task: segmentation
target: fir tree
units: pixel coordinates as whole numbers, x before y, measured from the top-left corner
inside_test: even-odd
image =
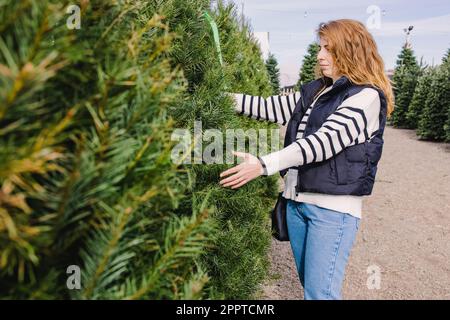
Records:
[[[442,63],[445,64],[445,63],[449,63],[450,59],[450,48],[449,48],[446,53],[442,59]]]
[[[395,107],[390,119],[391,123],[396,127],[408,127],[408,125],[406,117],[410,103],[414,93],[418,77],[420,76],[421,69],[416,60],[413,50],[405,46],[404,46],[398,57],[393,77],[393,81],[395,101]]]
[[[450,142],[450,104],[448,105],[447,120],[445,126],[444,124],[445,136],[445,140],[446,142]]]
[[[448,108],[447,119],[446,123],[444,126],[445,136],[445,140],[446,142],[450,142],[450,102],[447,107]],[[443,64],[443,66],[448,68],[448,65],[450,65],[450,48],[449,48],[444,56],[442,60]]]
[[[315,42],[308,46],[307,53],[304,58],[302,64],[299,75],[299,79],[297,83],[297,87],[299,88],[301,84],[302,84],[315,80],[315,68],[317,64],[317,55],[319,51],[320,46]]]
[[[445,136],[445,140],[446,142],[450,142],[450,104],[449,102],[447,107],[448,109],[447,116],[447,120],[445,125],[444,126]],[[443,66],[447,68],[450,64],[450,48],[449,48],[443,58]]]
[[[223,165],[210,166],[195,166],[195,172],[198,190],[201,195],[208,190],[214,190],[212,200],[219,213],[220,230],[216,235],[215,248],[204,259],[205,268],[211,278],[207,285],[211,297],[222,298],[244,299],[255,295],[262,281],[267,276],[268,262],[268,251],[270,240],[269,214],[277,194],[277,177],[256,180],[236,190],[217,188],[218,174],[227,167]],[[211,56],[210,64],[206,69],[204,80],[194,93],[205,128],[210,126],[215,127],[242,129],[260,129],[279,128],[275,125],[260,122],[237,115],[231,105],[232,101],[223,93],[227,91],[266,96],[272,94],[269,78],[259,46],[252,36],[249,23],[240,23],[235,5],[219,2],[214,17],[218,25],[224,62],[224,67],[220,66],[216,51]],[[196,43],[188,42],[204,49],[204,40],[200,35]],[[240,151],[252,152],[248,149]],[[224,110],[224,105],[230,107]],[[186,110],[187,105],[180,110]]]
[[[421,117],[417,131],[419,136],[424,139],[443,140],[448,139],[446,131],[449,128],[445,126],[448,121],[448,117],[450,105],[450,63],[447,62],[440,65],[434,73],[432,78],[429,92],[425,104],[425,108]]]
[[[81,29],[69,30],[66,26],[68,1],[45,0],[31,1],[25,7],[21,2],[7,0],[0,11],[0,186],[0,291],[3,298],[163,299],[250,298],[266,275],[270,231],[267,213],[277,193],[275,178],[255,181],[236,191],[218,187],[219,174],[225,165],[181,165],[173,162],[171,156],[173,128],[192,128],[193,120],[202,119],[204,128],[272,127],[236,116],[229,98],[223,95],[224,88],[254,94],[268,95],[271,91],[266,70],[257,45],[250,37],[249,26],[239,27],[234,7],[220,5],[214,16],[219,23],[226,66],[221,69],[209,27],[202,17],[209,4],[206,0],[175,0],[156,3],[144,1],[106,3],[98,0],[81,2]],[[81,290],[67,289],[67,267],[74,265],[81,269]]]
[[[172,51],[174,66],[181,66],[188,83],[187,94],[178,104],[168,109],[170,115],[176,119],[178,127],[190,128],[192,136],[194,121],[202,120],[202,129],[217,128],[224,130],[236,128],[243,129],[276,127],[238,116],[232,107],[232,101],[224,92],[244,92],[256,95],[270,95],[272,91],[268,76],[259,46],[251,35],[250,28],[247,24],[239,24],[236,8],[232,5],[224,5],[221,1],[216,4],[217,11],[211,12],[211,16],[217,22],[224,65],[221,66],[209,24],[203,17],[203,11],[208,5],[208,1],[200,0],[191,1],[175,0],[164,2],[162,14],[167,17],[171,27],[176,30],[178,36]],[[206,297],[213,298],[245,299],[254,295],[260,284],[267,275],[270,232],[268,225],[269,212],[274,203],[277,186],[275,177],[256,181],[235,190],[218,186],[220,172],[228,168],[218,160],[217,164],[193,164],[186,167],[194,182],[192,190],[180,205],[179,214],[188,214],[196,205],[195,198],[202,199],[211,191],[208,203],[217,210],[213,217],[217,222],[219,231],[214,234],[214,243],[198,263],[210,278],[204,289]],[[224,150],[223,160],[230,158]],[[252,273],[247,272],[251,265]]]
[[[176,216],[175,208],[190,187],[187,176],[177,174],[177,165],[170,161],[170,129],[173,124],[164,110],[179,98],[184,89],[184,82],[179,71],[171,68],[167,53],[173,37],[163,20],[144,2],[108,5],[101,1],[85,2],[82,8],[82,29],[69,30],[66,26],[65,4],[58,1],[34,1],[30,7],[19,6],[12,0],[3,7],[1,71],[2,130],[1,149],[2,218],[2,296],[21,298],[179,298],[196,295],[207,279],[201,267],[192,265],[211,241],[210,235],[214,229],[207,206],[195,208],[190,216]],[[68,290],[66,286],[67,268],[72,264],[81,269],[81,290]],[[186,285],[196,282],[196,287]]]
[[[280,81],[279,79],[280,73],[277,60],[273,54],[269,54],[269,56],[266,62],[266,66],[270,80],[271,85],[273,89],[272,94],[275,95],[279,94],[280,90]]]

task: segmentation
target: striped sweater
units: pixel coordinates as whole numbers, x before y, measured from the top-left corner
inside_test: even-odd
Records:
[[[341,105],[326,119],[321,128],[314,133],[306,137],[303,136],[309,114],[319,96],[330,90],[333,86],[329,86],[319,94],[307,110],[298,128],[297,139],[290,145],[278,151],[262,156],[261,159],[265,165],[265,175],[272,175],[283,169],[310,163],[323,161],[330,158],[349,146],[357,144],[371,138],[373,133],[378,129],[379,123],[380,102],[377,90],[367,88],[343,101]],[[290,118],[297,102],[300,98],[300,93],[296,92],[286,96],[271,96],[265,99],[261,97],[242,94],[234,94],[235,110],[240,113],[255,119],[286,125]],[[351,214],[361,218],[362,196],[332,195],[305,192],[296,195],[295,188],[297,181],[297,170],[290,168],[285,177],[284,197],[292,200],[314,204],[322,207]]]

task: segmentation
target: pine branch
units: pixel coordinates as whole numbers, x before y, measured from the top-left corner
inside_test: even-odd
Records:
[[[210,232],[208,229],[209,225],[207,220],[208,216],[208,210],[204,209],[200,214],[194,215],[190,218],[185,218],[172,220],[167,229],[165,236],[165,247],[163,252],[161,252],[151,269],[148,275],[143,278],[141,287],[123,299],[134,300],[141,298],[156,288],[158,282],[162,281],[161,276],[171,269],[179,267],[184,259],[191,259],[202,253],[205,246],[209,243],[209,239],[204,235]]]

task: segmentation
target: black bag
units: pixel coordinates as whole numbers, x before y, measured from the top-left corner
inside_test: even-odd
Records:
[[[287,205],[287,200],[282,196],[282,192],[280,192],[275,206],[271,213],[272,225],[272,234],[274,238],[280,241],[289,241],[286,217]]]

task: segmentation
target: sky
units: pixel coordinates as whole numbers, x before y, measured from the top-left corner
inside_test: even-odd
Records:
[[[297,82],[301,62],[309,44],[316,40],[315,30],[320,23],[335,19],[349,18],[357,20],[365,24],[374,37],[381,55],[384,61],[386,69],[393,69],[402,46],[406,39],[404,28],[414,26],[410,36],[410,42],[419,62],[422,57],[425,64],[433,65],[440,63],[444,54],[450,46],[450,0],[383,0],[379,1],[351,0],[326,1],[320,0],[227,0],[224,2],[234,2],[241,13],[243,3],[244,15],[254,32],[269,32],[270,51],[274,54],[278,61],[280,69],[280,80],[282,86],[291,85]]]

